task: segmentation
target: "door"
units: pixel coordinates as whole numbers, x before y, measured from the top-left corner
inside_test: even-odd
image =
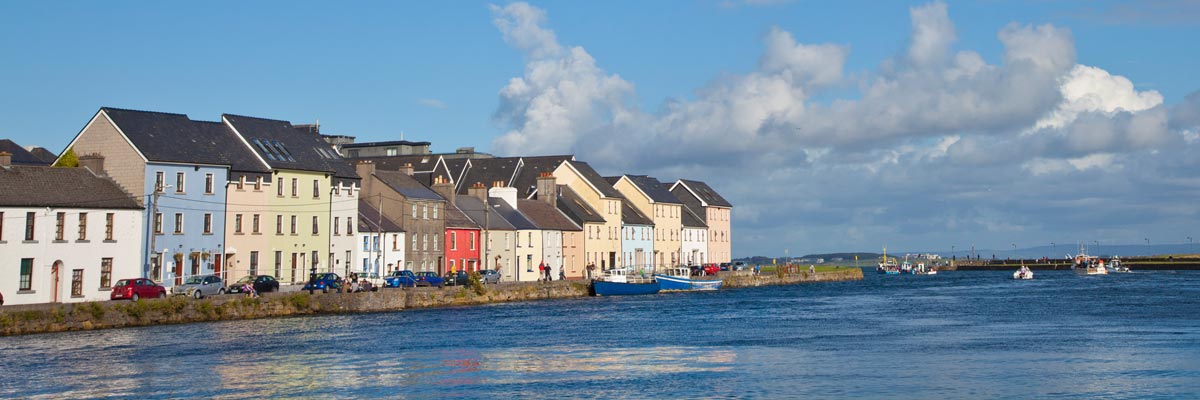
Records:
[[[175,285],[179,285],[182,284],[183,266],[183,254],[175,254],[173,258],[174,258],[174,264],[173,268]]]
[[[222,279],[226,278],[222,275],[222,270],[223,254],[214,255],[214,275],[221,277]]]
[[[51,276],[51,280],[52,285],[51,292],[51,300],[56,303],[60,301],[60,289],[59,273],[61,269],[62,265],[62,261],[57,261],[52,265]]]
[[[614,267],[615,269],[616,263],[616,252],[609,252],[609,258],[608,263],[610,267]]]

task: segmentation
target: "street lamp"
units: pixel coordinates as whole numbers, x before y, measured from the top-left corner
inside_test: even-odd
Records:
[[[1096,250],[1095,252],[1098,257],[1099,255],[1100,257],[1101,253],[1098,241],[1094,239],[1093,243],[1095,244]]]

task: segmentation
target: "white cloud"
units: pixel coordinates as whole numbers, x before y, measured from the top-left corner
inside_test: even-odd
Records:
[[[418,100],[418,103],[422,105],[430,108],[443,109],[448,106],[442,101],[436,99],[424,98]]]

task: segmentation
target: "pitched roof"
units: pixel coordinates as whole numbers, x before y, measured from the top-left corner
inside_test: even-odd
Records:
[[[94,175],[91,171],[85,168],[57,168],[45,166],[30,166],[15,165],[7,167],[0,167],[0,187],[5,189],[0,191],[0,206],[15,207],[55,207],[97,209],[142,209],[137,202],[137,198],[124,191],[112,180]]]
[[[629,225],[642,225],[653,226],[654,224],[652,220],[636,209],[628,199],[622,199],[622,223]]]
[[[470,186],[475,183],[481,183],[488,187],[492,187],[494,181],[500,181],[507,185],[511,182],[521,159],[517,157],[504,157],[502,158],[472,159],[469,167],[461,179],[464,184],[458,186],[458,192],[461,194],[466,194]]]
[[[602,196],[607,197],[620,197],[619,192],[587,163],[579,161],[568,161],[569,165],[579,172],[586,181],[599,190]]]
[[[581,227],[572,221],[558,209],[543,201],[534,200],[518,199],[518,209],[522,213],[541,229],[546,230],[573,231],[582,231]]]
[[[287,121],[228,114],[221,116],[250,144],[250,148],[273,169],[284,169],[333,173],[336,177],[348,179],[358,179],[354,166],[342,158],[319,134],[306,129],[296,127]]]
[[[733,206],[729,202],[707,184],[705,182],[692,180],[681,179],[677,182],[684,186],[697,196],[705,203],[710,206],[729,207]]]
[[[679,204],[683,203],[668,190],[669,186],[666,186],[655,178],[643,175],[624,175],[623,177],[626,178],[652,201],[656,203]],[[609,177],[614,183],[622,177],[610,177]]]
[[[424,141],[417,142],[401,140],[399,141],[367,142],[361,143],[351,143],[342,145],[342,148],[359,148],[368,147],[389,146],[396,145],[419,146],[427,146],[432,143]]]
[[[218,165],[228,165],[232,170],[254,172],[268,172],[267,168],[260,163],[249,149],[246,149],[234,132],[221,122],[200,121],[190,120],[188,115],[102,107],[101,111],[109,117],[144,157],[150,161]]]
[[[521,230],[535,230],[540,228],[531,221],[517,209],[511,206],[505,201],[499,198],[492,198],[488,199],[492,209],[499,213],[502,217],[516,229]]]
[[[536,190],[536,184],[538,176],[544,172],[553,172],[562,162],[575,159],[573,155],[558,155],[556,156],[544,156],[522,157],[520,167],[517,172],[516,177],[510,185],[518,190],[518,196],[522,198],[529,198]]]
[[[45,148],[41,147],[34,147],[28,151],[47,165],[54,163],[59,156]]]
[[[48,165],[54,161],[52,158],[50,162],[46,162],[34,154],[8,139],[0,139],[0,151],[11,153],[11,164],[16,165],[26,165],[43,166]]]
[[[681,221],[683,227],[694,228],[707,228],[707,224],[688,207],[686,206],[681,207]]]
[[[405,232],[399,224],[382,214],[366,199],[360,199],[358,203],[358,230],[361,232]]]
[[[707,214],[704,210],[704,207],[699,198],[695,196],[682,185],[678,184],[671,185],[671,191],[683,204],[684,208],[691,210],[702,222],[707,222]]]
[[[557,205],[560,210],[577,224],[582,225],[589,222],[596,223],[602,223],[606,222],[604,218],[575,192],[569,186],[563,185],[558,185],[559,193],[559,197],[557,201]]]
[[[477,224],[472,220],[455,204],[447,204],[445,211],[445,224],[447,228],[460,228],[479,229],[481,224]]]
[[[393,190],[408,198],[431,200],[444,200],[441,196],[423,184],[413,177],[401,172],[393,171],[382,171],[376,170],[373,175]]]
[[[412,164],[413,170],[418,172],[423,171],[433,171],[440,157],[441,156],[429,154],[421,154],[419,155],[406,155],[388,156],[366,157],[348,157],[352,164],[356,164],[359,161],[369,160],[376,165],[376,169],[394,171],[398,171],[407,164]]]
[[[496,210],[484,205],[482,201],[474,197],[466,196],[457,196],[455,202],[457,207],[477,225],[483,228],[486,223],[486,229],[493,230],[516,230],[502,215],[500,215]]]

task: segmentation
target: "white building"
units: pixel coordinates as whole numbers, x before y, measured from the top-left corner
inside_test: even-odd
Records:
[[[383,215],[365,199],[358,200],[358,227],[354,252],[357,256],[355,264],[343,274],[347,275],[351,272],[386,275],[397,269],[405,269],[405,233],[398,224]]]
[[[697,216],[687,207],[682,207],[682,227],[681,234],[682,238],[681,249],[681,260],[684,265],[700,265],[714,262],[708,254],[709,234],[708,228],[702,220]]]
[[[102,170],[93,165],[88,168],[58,168],[35,166],[11,166],[8,153],[0,153],[0,208],[0,277],[0,289],[6,305],[109,300],[111,286],[119,279],[141,277],[141,252],[143,208],[137,204],[136,198],[125,192],[111,180],[93,174],[91,169]]]

